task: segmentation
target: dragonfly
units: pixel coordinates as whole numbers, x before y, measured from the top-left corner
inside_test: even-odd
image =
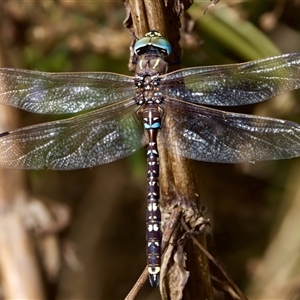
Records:
[[[161,250],[161,215],[159,207],[160,196],[159,183],[159,153],[157,143],[168,150],[188,159],[222,163],[234,163],[284,159],[300,156],[300,125],[290,121],[218,110],[209,106],[236,106],[261,102],[288,91],[300,88],[300,53],[291,53],[239,64],[185,68],[169,73],[166,58],[173,52],[170,43],[159,32],[152,30],[134,44],[134,52],[137,58],[135,76],[104,72],[66,73],[50,73],[20,69],[0,68],[0,104],[16,107],[33,113],[52,114],[85,113],[60,120],[30,126],[0,134],[0,167],[18,169],[42,169],[69,170],[93,167],[111,162],[130,155],[142,147],[146,147],[147,159],[147,215],[146,219],[147,237],[147,265],[149,281],[152,286],[158,286],[160,278]],[[165,123],[166,118],[172,119],[172,128]]]

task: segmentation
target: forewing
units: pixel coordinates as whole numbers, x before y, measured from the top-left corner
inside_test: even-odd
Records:
[[[192,104],[181,103],[177,101],[169,99],[164,104],[163,108],[166,112],[166,116],[161,131],[161,140],[164,147],[186,158],[210,162],[229,163],[249,162],[265,160],[272,160],[289,158],[300,156],[300,125],[293,122],[270,118],[234,113],[230,113]],[[168,123],[169,126],[163,126]]]
[[[229,106],[242,105],[260,102],[268,99],[276,95],[295,89],[300,88],[300,53],[293,53],[239,64],[224,65],[207,67],[200,67],[184,69],[162,76],[162,92],[165,97],[176,98],[192,103],[222,106]]]
[[[50,73],[17,69],[0,68],[0,104],[12,106],[28,111],[36,113],[62,114],[67,113],[73,113],[86,110],[98,108],[124,100],[133,97],[135,93],[134,81],[132,77],[110,73]]]
[[[147,143],[143,131],[143,127],[137,119],[135,113],[137,107],[134,102],[126,102],[126,106],[122,103],[114,105],[110,108],[95,111],[72,118],[26,127],[10,132],[2,134],[0,138],[0,168],[27,169],[41,169],[45,168],[61,170],[66,170],[86,168],[107,163],[132,154],[134,152]]]

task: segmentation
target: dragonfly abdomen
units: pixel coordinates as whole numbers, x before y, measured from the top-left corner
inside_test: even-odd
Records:
[[[159,189],[159,155],[157,145],[157,135],[158,131],[161,127],[161,118],[158,105],[152,104],[148,104],[143,112],[143,116],[144,126],[147,132],[149,140],[147,148],[147,180],[148,184],[147,193],[147,216],[146,220],[147,226],[147,261],[150,285],[157,286],[159,283],[159,277],[161,258],[160,260],[161,252],[161,240],[162,236],[161,229],[161,215],[159,207],[160,190]]]

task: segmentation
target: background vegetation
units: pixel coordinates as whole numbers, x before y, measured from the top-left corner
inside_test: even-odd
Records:
[[[145,154],[142,150],[131,157],[92,169],[65,172],[43,171],[25,171],[29,193],[37,197],[58,201],[70,207],[72,216],[70,226],[59,235],[61,255],[58,271],[51,279],[45,275],[48,299],[119,299],[124,297],[145,266],[145,237],[146,185]],[[241,288],[250,296],[257,299],[276,298],[285,299],[300,288],[299,259],[300,234],[299,230],[300,202],[299,188],[300,176],[300,159],[265,162],[253,164],[226,165],[195,162],[195,171],[199,176],[199,192],[202,204],[208,207],[208,215],[212,224],[211,230],[216,255]],[[131,34],[121,25],[126,15],[122,1],[48,1],[0,1],[0,67],[24,68],[55,72],[66,71],[106,71],[130,74],[127,67]],[[182,67],[240,62],[283,53],[300,51],[300,1],[222,1],[218,4],[202,16],[208,1],[196,2],[189,11],[195,23],[192,33],[187,33],[188,23],[183,27],[182,40],[183,54]],[[300,123],[300,93],[296,92],[291,95],[284,95],[271,101],[252,106],[233,108],[229,110],[288,119]],[[54,119],[53,117],[23,113],[19,114],[19,125],[33,124]],[[145,287],[139,299],[154,299],[159,296],[157,290]]]

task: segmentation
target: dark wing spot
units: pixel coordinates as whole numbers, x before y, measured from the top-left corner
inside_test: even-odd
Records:
[[[0,138],[5,136],[10,134],[8,133],[10,132],[3,132],[5,133],[0,133]]]

